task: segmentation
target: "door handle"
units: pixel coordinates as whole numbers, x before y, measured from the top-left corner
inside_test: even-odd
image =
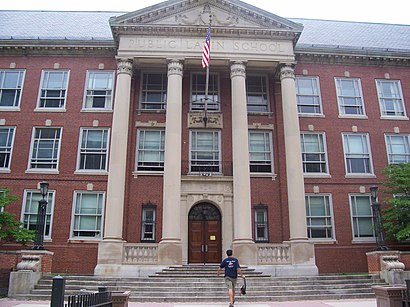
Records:
[[[204,245],[202,243],[201,248],[201,252],[202,252],[206,251],[204,249]]]
[[[208,245],[205,245],[205,252],[208,252]]]

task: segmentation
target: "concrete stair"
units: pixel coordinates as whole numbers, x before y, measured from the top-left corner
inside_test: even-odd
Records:
[[[97,291],[98,287],[105,286],[110,291],[131,291],[130,301],[147,302],[227,302],[227,290],[222,277],[216,277],[217,265],[187,265],[171,267],[148,277],[128,278],[122,278],[91,276],[65,276],[66,284],[66,295],[80,294],[80,290]],[[239,295],[239,283],[237,294],[237,302],[289,301],[304,300],[343,299],[371,298],[375,296],[370,286],[385,283],[379,279],[366,275],[330,275],[302,277],[272,277],[249,268],[242,268],[247,280],[247,293],[244,297]],[[44,276],[29,295],[21,295],[17,299],[42,300],[51,300],[52,276]],[[240,277],[237,281],[242,282]]]

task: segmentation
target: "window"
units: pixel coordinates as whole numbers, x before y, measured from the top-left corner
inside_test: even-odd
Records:
[[[268,220],[267,207],[264,205],[258,205],[256,206],[255,207],[255,217],[254,215],[255,221],[254,219],[255,242],[268,242]]]
[[[319,78],[317,77],[298,76],[295,80],[296,86],[297,105],[299,114],[322,114],[322,110],[320,90],[319,83]]]
[[[382,117],[383,116],[389,116],[402,117],[406,116],[404,108],[403,96],[400,81],[396,80],[376,80],[377,89],[380,107]]]
[[[317,173],[326,174],[328,173],[327,160],[325,138],[324,133],[301,133],[301,145],[302,157],[303,169],[304,173]]]
[[[393,164],[404,163],[410,162],[410,144],[409,135],[397,135],[399,134],[391,135],[387,135],[386,133],[385,137],[389,164]]]
[[[207,102],[205,99],[206,77],[205,73],[193,73],[191,76],[191,88],[192,92],[191,97],[191,110],[194,111],[206,110],[211,111],[220,111],[219,96],[218,74],[209,73],[208,98]]]
[[[350,195],[351,210],[351,214],[354,240],[361,239],[375,238],[373,219],[373,215],[371,207],[371,201],[370,196],[366,195]]]
[[[156,209],[155,205],[151,204],[144,204],[142,208],[141,239],[141,241],[147,242],[155,242],[155,237]]]
[[[248,112],[269,112],[268,103],[268,98],[267,81],[266,76],[256,76],[248,75],[246,79],[247,93],[247,106]]]
[[[329,195],[318,195],[306,195],[305,198],[306,209],[307,225],[307,232],[308,238],[315,239],[334,239],[333,227],[332,216],[332,208]]]
[[[164,110],[166,106],[167,92],[167,73],[143,73],[142,76],[141,105],[141,109],[146,110]]]
[[[10,169],[11,156],[12,152],[14,137],[14,135],[15,127],[1,127],[0,130],[0,169]]]
[[[21,98],[21,94],[24,77],[24,71],[20,70],[0,70],[0,108],[15,108],[19,107]]]
[[[83,238],[88,239],[92,238],[101,239],[102,237],[103,214],[104,210],[104,200],[105,194],[102,192],[90,192],[74,191],[74,198],[73,215],[72,224],[72,238]]]
[[[34,128],[31,148],[31,152],[29,164],[29,169],[57,169],[58,165],[59,152],[60,148],[61,128],[39,128]]]
[[[142,129],[138,131],[138,142],[137,165],[137,171],[164,171],[164,154],[165,132],[164,130],[142,130]]]
[[[43,198],[39,190],[25,190],[24,195],[22,217],[22,222],[25,228],[32,230],[36,230],[38,210],[39,201]],[[54,206],[54,191],[49,190],[46,199],[48,203],[46,207],[46,212],[44,232],[44,239],[51,239],[52,215],[53,210]]]
[[[372,166],[369,147],[368,138],[367,134],[343,134],[344,146],[345,161],[346,165],[346,170],[348,174],[372,174]]]
[[[79,147],[78,170],[86,170],[107,171],[107,166],[108,142],[109,129],[94,129],[82,128],[80,134],[81,134]]]
[[[190,146],[191,144],[190,161],[190,171],[197,173],[220,173],[220,136],[218,131],[191,131],[191,139]]]
[[[336,84],[337,96],[339,107],[339,114],[342,115],[354,116],[359,115],[365,115],[364,108],[363,98],[361,86],[360,79],[348,78],[336,78]]]
[[[87,76],[85,92],[84,103],[84,109],[110,110],[112,109],[113,89],[113,85],[114,71],[87,71]]]
[[[65,104],[67,91],[67,87],[69,72],[67,71],[43,71],[38,106],[40,108],[65,109]]]
[[[249,144],[250,172],[259,173],[272,173],[272,155],[271,136],[271,132],[260,132],[250,131],[249,134]]]

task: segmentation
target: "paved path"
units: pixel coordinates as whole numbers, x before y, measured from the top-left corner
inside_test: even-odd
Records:
[[[358,299],[356,300],[339,300],[317,301],[299,301],[277,302],[258,303],[240,302],[235,303],[235,307],[376,307],[376,299]],[[218,303],[152,303],[141,303],[131,302],[127,305],[130,307],[187,307],[191,306],[198,307],[227,307],[228,303],[224,304]],[[50,301],[19,301],[6,298],[4,299],[0,299],[0,307],[10,307],[14,306],[21,307],[46,307],[50,306]]]

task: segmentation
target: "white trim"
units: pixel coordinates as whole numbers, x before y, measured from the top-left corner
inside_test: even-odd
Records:
[[[0,126],[0,129],[10,129],[8,130],[13,129],[13,133],[10,148],[10,153],[8,167],[0,167],[0,172],[3,173],[11,173],[12,153],[13,155],[14,148],[14,144],[17,127],[15,126]]]
[[[218,152],[219,168],[219,172],[215,172],[215,175],[223,174],[223,164],[221,158],[222,158],[221,137],[221,130],[219,129],[190,129],[189,132],[189,149],[188,156],[189,154],[188,164],[188,168],[187,175],[196,175],[201,172],[193,172],[191,171],[192,153],[192,133],[194,132],[198,133],[199,132],[205,133],[204,132],[208,133],[212,133],[217,132],[218,138]]]
[[[337,241],[336,236],[335,224],[334,217],[333,201],[331,193],[317,193],[319,194],[311,193],[305,193],[305,211],[306,209],[306,198],[308,198],[312,196],[315,197],[319,196],[320,197],[328,197],[329,199],[329,205],[331,224],[332,238],[308,238],[309,241],[318,242],[333,242]],[[307,212],[306,214],[306,218],[308,218]],[[308,228],[308,223],[307,226]]]
[[[217,72],[210,72],[209,76],[211,80],[211,76],[216,76],[217,78],[217,83],[216,81],[217,87],[217,103],[218,109],[214,110],[212,109],[208,109],[207,112],[222,112],[221,99],[220,75],[220,74]],[[205,72],[197,71],[191,71],[190,76],[190,86],[189,107],[189,112],[203,112],[203,110],[194,110],[193,111],[192,106],[193,86],[192,88],[193,82],[193,75],[205,75]]]
[[[330,178],[330,169],[329,165],[328,154],[326,138],[326,132],[322,131],[300,131],[300,137],[303,134],[318,135],[322,135],[322,139],[324,148],[325,161],[326,167],[326,172],[304,172],[303,170],[304,177],[315,177]],[[303,165],[303,157],[301,157],[302,161],[302,167]],[[304,152],[301,149],[301,151],[302,156]]]
[[[320,81],[320,77],[318,76],[301,75],[297,75],[295,76],[295,80],[296,92],[298,88],[297,81],[299,79],[308,79],[315,80],[316,82],[317,90],[317,94],[319,101],[320,113],[307,113],[299,112],[298,110],[298,115],[302,117],[324,117],[323,106],[321,95]],[[297,100],[298,95],[296,93],[296,97],[297,109],[299,109],[298,98]]]
[[[273,131],[269,130],[248,129],[248,139],[249,145],[248,143],[249,159],[249,164],[250,162],[249,168],[251,165],[250,150],[249,148],[251,140],[250,135],[251,133],[268,134],[269,145],[270,157],[271,172],[254,172],[250,171],[250,175],[254,177],[259,177],[257,176],[264,177],[273,177],[275,173],[274,156],[273,149],[274,151],[273,145],[273,141],[272,132]]]
[[[380,114],[380,118],[387,119],[409,119],[407,116],[406,109],[406,105],[404,99],[401,82],[400,80],[382,79],[375,79],[376,86],[376,90],[378,98]],[[397,83],[398,90],[401,97],[401,102],[403,110],[404,115],[387,115],[383,114],[385,110],[384,111],[382,107],[381,94],[380,83],[383,83],[381,82]]]
[[[410,149],[410,138],[410,134],[400,134],[388,133],[384,133],[385,142],[385,146],[386,150],[387,160],[389,164],[397,164],[390,161],[389,152],[388,136],[389,137],[398,137],[407,138],[407,149]],[[406,153],[404,154],[410,155],[410,150]],[[392,153],[392,155],[398,154],[396,153]]]
[[[108,166],[110,142],[110,135],[111,129],[108,127],[80,127],[79,139],[78,143],[77,152],[77,157],[76,168],[75,173],[80,174],[86,174],[84,173],[92,174],[96,174],[107,175],[108,173]],[[83,134],[85,130],[103,131],[105,130],[107,131],[106,150],[106,154],[105,165],[104,169],[100,170],[86,169],[80,169],[81,153],[81,147]]]
[[[374,170],[374,168],[372,160],[372,155],[370,143],[370,138],[369,133],[360,133],[346,132],[342,132],[342,141],[344,158],[345,166],[345,177],[375,177]],[[346,155],[345,136],[348,136],[346,135],[357,136],[365,136],[366,138],[367,146],[368,150],[369,160],[370,173],[349,173],[348,170],[347,159]]]
[[[356,77],[349,78],[347,77],[334,77],[336,90],[336,95],[338,106],[339,113],[339,117],[348,118],[367,118],[365,107],[365,103],[361,84],[361,79]],[[361,105],[363,114],[346,114],[344,107],[344,106],[341,106],[341,102],[338,96],[342,96],[340,90],[338,81],[344,81],[342,80],[347,80],[357,82],[357,86],[358,94],[360,94],[360,96],[356,96],[361,98]],[[342,108],[343,107],[343,112],[341,112]]]
[[[0,69],[0,72],[22,72],[21,83],[21,85],[19,99],[16,106],[8,107],[10,106],[0,106],[0,110],[3,111],[20,111],[20,108],[22,97],[24,85],[26,72],[26,69]],[[15,89],[18,90],[18,88]]]
[[[52,111],[57,110],[60,112],[62,112],[66,111],[67,99],[70,77],[70,70],[68,69],[55,70],[51,69],[43,69],[41,75],[40,83],[38,93],[37,102],[36,106],[35,111],[44,111],[48,112]],[[41,92],[43,89],[43,85],[44,79],[46,72],[50,73],[51,72],[67,73],[67,80],[65,88],[64,104],[63,107],[54,108],[46,107],[40,107]]]
[[[137,173],[139,175],[164,174],[165,160],[165,135],[166,131],[165,127],[156,127],[152,128],[148,127],[139,127],[137,128],[136,141],[136,148],[135,155],[134,168],[133,173],[134,177],[137,177]],[[164,154],[164,159],[162,162],[164,165],[162,170],[149,171],[147,170],[138,170],[139,147],[139,143],[141,132],[142,131],[154,131],[159,133],[161,138],[161,132],[163,132],[164,136],[164,146],[163,150]],[[160,162],[162,161],[157,161]]]
[[[166,112],[168,93],[169,89],[168,88],[168,80],[167,71],[164,69],[160,69],[152,70],[142,69],[140,74],[140,78],[139,87],[140,88],[138,98],[138,108],[137,110],[141,112],[153,112],[157,113],[162,112]],[[165,93],[166,99],[163,103],[164,104],[164,108],[158,109],[146,109],[142,107],[142,104],[147,102],[144,102],[143,99],[144,87],[143,89],[144,81],[144,74],[163,74],[165,77],[165,85],[166,89]]]
[[[360,243],[375,242],[376,240],[372,216],[373,216],[373,213],[371,205],[371,199],[370,194],[366,193],[367,194],[349,193],[348,196],[349,200],[350,216],[351,225],[352,243]],[[369,237],[357,238],[355,237],[354,226],[353,217],[352,196],[358,197],[368,197],[369,200],[369,204],[372,215],[371,217],[367,217],[372,219],[372,225],[373,233],[373,237]]]
[[[115,71],[113,70],[87,70],[86,73],[86,78],[84,87],[83,98],[83,102],[81,111],[92,112],[112,112],[113,110],[114,93],[115,87]],[[107,108],[108,107],[100,108],[88,108],[86,107],[87,95],[89,79],[90,72],[92,73],[103,74],[103,73],[107,74],[111,73],[112,77],[111,98],[109,103],[111,107]]]
[[[261,74],[255,73],[246,73],[246,100],[247,113],[251,115],[267,115],[272,114],[271,107],[270,96],[269,77],[267,74],[259,73]],[[265,78],[265,84],[267,99],[267,111],[263,112],[259,111],[254,112],[248,110],[248,77],[259,77],[261,76]]]

